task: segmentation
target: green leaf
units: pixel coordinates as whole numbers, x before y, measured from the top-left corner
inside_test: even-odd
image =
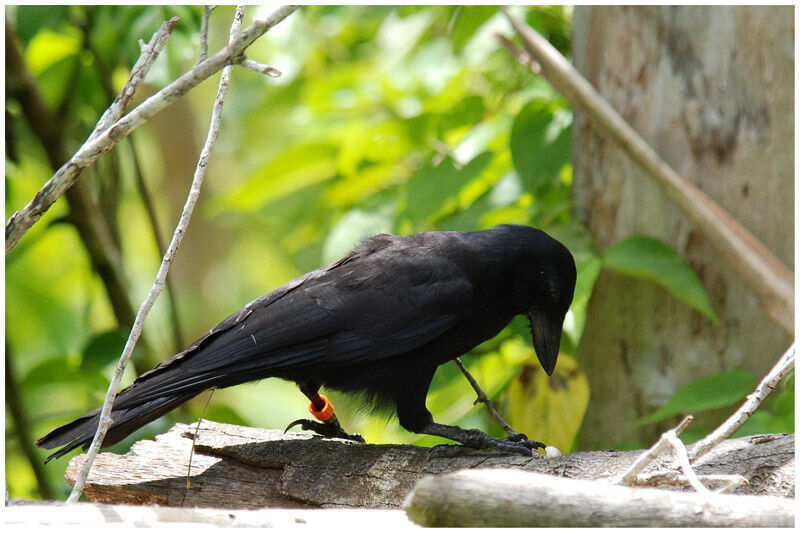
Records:
[[[479,96],[470,96],[456,103],[452,109],[441,116],[439,124],[439,129],[441,133],[461,127],[478,123],[484,114],[486,109],[483,98]]]
[[[711,306],[708,294],[699,277],[689,264],[670,247],[658,239],[642,236],[633,236],[618,242],[605,251],[603,255],[603,265],[615,271],[638,278],[654,281],[716,323],[719,319]]]
[[[437,166],[427,165],[408,180],[408,195],[406,212],[418,226],[425,221],[439,210],[450,199],[454,198],[465,185],[480,175],[490,162],[493,156],[492,152],[484,152],[476,157],[462,168],[457,168],[451,158],[447,158]]]
[[[455,10],[452,18],[449,24],[450,39],[456,52],[460,51],[469,41],[480,27],[497,12],[497,6],[488,5],[458,6]]]
[[[732,405],[741,401],[755,386],[755,380],[751,374],[743,370],[732,370],[706,377],[686,385],[678,390],[664,405],[654,412],[638,421],[639,424],[647,424],[657,422],[677,414],[688,414]]]
[[[118,360],[125,346],[128,336],[128,331],[121,329],[116,329],[103,332],[91,338],[83,350],[83,358],[81,364],[81,368],[85,370],[99,371],[108,364]]]
[[[558,104],[541,98],[535,98],[522,108],[515,119],[511,132],[510,146],[515,169],[521,178],[526,190],[535,192],[553,182],[557,177],[562,167],[570,162],[570,128],[572,121],[572,113]]]
[[[309,186],[329,180],[336,175],[336,166],[337,147],[326,143],[313,143],[291,146],[236,185],[212,206],[216,212],[225,206],[248,212],[256,211],[269,203],[297,192]]]

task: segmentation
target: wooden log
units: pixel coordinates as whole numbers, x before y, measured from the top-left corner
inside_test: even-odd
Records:
[[[217,527],[301,528],[319,530],[366,530],[377,525],[391,530],[416,528],[417,526],[407,518],[405,512],[400,510],[352,509],[263,509],[257,510],[193,508],[176,508],[153,506],[116,505],[81,502],[64,506],[61,502],[28,502],[12,501],[4,508],[3,523],[8,526],[46,526],[51,527],[100,526],[111,523],[116,527],[155,527],[191,525],[193,531],[198,525]]]
[[[187,467],[194,425],[177,424],[167,433],[150,440],[137,442],[126,455],[103,453],[98,456],[86,486],[86,495],[92,502],[151,504],[180,507],[192,506],[249,509],[268,507],[299,508],[351,507],[374,508],[399,508],[422,477],[464,469],[487,468],[511,468],[571,478],[592,480],[613,478],[623,474],[641,451],[613,451],[579,452],[557,457],[509,455],[488,451],[471,451],[451,458],[435,449],[404,445],[373,445],[274,430],[252,428],[202,421],[192,462],[191,488],[186,487]],[[750,483],[738,493],[780,496],[794,496],[794,435],[775,435],[734,439],[724,442],[696,465],[697,474],[736,474],[744,476]],[[81,454],[71,460],[65,476],[72,483],[84,462]]]
[[[718,494],[713,492],[695,493],[649,488],[633,488],[617,486],[606,482],[575,480],[524,471],[478,469],[427,477],[421,480],[408,500],[406,510],[410,518],[423,526],[442,527],[792,527],[794,523],[794,500],[786,498]]]

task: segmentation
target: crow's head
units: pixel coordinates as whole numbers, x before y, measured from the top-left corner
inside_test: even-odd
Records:
[[[552,375],[557,360],[564,319],[572,301],[576,280],[576,269],[573,256],[565,246],[542,231],[524,226],[502,226],[514,236],[516,261],[514,267],[513,300],[520,314],[525,314],[530,320],[534,348],[541,364],[548,375]]]

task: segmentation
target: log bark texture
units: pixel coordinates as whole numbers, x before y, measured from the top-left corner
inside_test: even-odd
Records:
[[[579,6],[574,10],[574,65],[666,162],[724,207],[793,271],[794,261],[794,18],[793,6]],[[598,133],[585,116],[576,113],[573,129],[574,198],[578,215],[587,225],[600,251],[631,235],[642,234],[662,239],[689,261],[705,285],[721,323],[714,324],[655,284],[604,271],[599,277],[590,302],[578,358],[589,380],[592,396],[578,440],[580,449],[615,446],[622,441],[649,443],[678,420],[666,420],[662,426],[635,426],[629,423],[652,412],[682,386],[701,377],[734,368],[744,368],[760,378],[793,341],[782,328],[771,321],[752,294],[652,180],[616,144]],[[695,425],[713,427],[717,423],[697,413]]]
[[[192,463],[191,488],[186,488],[187,466],[194,426],[178,424],[155,440],[137,442],[126,455],[107,453],[98,455],[85,489],[86,496],[93,502],[117,504],[141,504],[183,507],[195,506],[240,509],[271,507],[294,508],[399,508],[422,477],[464,469],[487,468],[508,468],[585,480],[609,479],[621,475],[633,462],[641,451],[578,452],[559,457],[505,455],[497,452],[467,450],[466,454],[453,457],[444,454],[456,448],[434,449],[405,445],[373,445],[274,430],[252,428],[202,421]],[[728,440],[706,456],[696,469],[701,474],[738,474],[747,478],[751,484],[738,490],[743,494],[794,496],[794,435],[775,435]],[[65,476],[72,483],[83,462],[81,454],[71,460]]]
[[[794,523],[794,501],[785,498],[725,495],[709,492],[704,494],[668,491],[659,489],[622,487],[600,482],[567,479],[528,472],[480,470],[461,471],[421,480],[405,505],[409,517],[424,526],[441,527],[792,527]]]

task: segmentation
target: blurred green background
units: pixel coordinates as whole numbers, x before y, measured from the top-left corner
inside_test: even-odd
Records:
[[[548,381],[533,352],[526,323],[521,319],[462,359],[516,430],[570,452],[589,397],[588,384],[572,356],[582,333],[585,309],[596,277],[603,266],[658,282],[713,319],[704,289],[690,267],[661,242],[640,238],[629,239],[601,256],[571,212],[570,106],[545,80],[518,64],[496,39],[494,34],[514,35],[506,19],[492,6],[431,6],[423,7],[311,6],[300,9],[249,48],[246,54],[283,72],[277,79],[236,67],[224,109],[220,136],[194,217],[170,275],[170,286],[153,309],[123,384],[178,351],[242,305],[301,274],[340,258],[360,239],[378,233],[484,229],[503,222],[538,226],[566,244],[575,256],[580,275],[555,377]],[[153,119],[82,174],[80,180],[90,200],[84,207],[61,198],[6,257],[6,480],[11,498],[63,498],[69,489],[63,477],[67,459],[39,467],[46,454],[30,445],[35,438],[101,404],[109,377],[127,336],[125,303],[135,311],[151,286],[161,258],[152,222],[167,243],[182,208],[207,130],[218,74]],[[139,54],[138,39],[148,40],[164,19],[182,18],[134,102],[140,102],[194,65],[199,49],[201,7],[123,6],[18,6],[6,8],[7,47],[15,40],[23,65],[7,62],[5,215],[23,207],[54,172],[54,144],[68,157],[80,146],[123,84]],[[281,429],[306,413],[307,401],[293,384],[273,379],[216,392],[205,417],[218,421]],[[503,432],[474,401],[474,392],[453,363],[438,370],[427,403],[438,422],[479,428],[501,437]],[[345,429],[363,434],[368,442],[438,444],[444,440],[405,433],[394,421],[364,416],[346,397],[331,394]],[[511,9],[550,40],[564,55],[570,56],[571,8],[518,6]],[[107,228],[104,253],[118,252],[121,286],[112,284],[78,227],[85,216]],[[175,421],[190,422],[198,418],[208,394],[204,394],[111,449],[123,453],[135,441],[166,431]],[[11,89],[25,70],[51,120],[45,127],[32,127],[26,100]],[[210,53],[226,43],[234,8],[220,5],[211,16]],[[249,8],[245,24],[265,8]]]

